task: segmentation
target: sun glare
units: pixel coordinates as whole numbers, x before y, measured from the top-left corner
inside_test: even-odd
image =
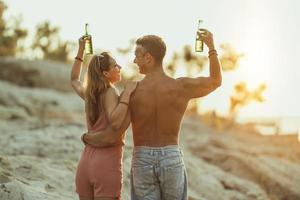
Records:
[[[271,62],[270,60],[272,56],[272,51],[271,47],[267,44],[266,43],[267,38],[260,38],[264,35],[257,36],[257,38],[253,38],[254,34],[251,34],[253,43],[252,41],[247,42],[243,49],[243,53],[246,55],[241,59],[240,64],[240,72],[241,76],[247,83],[250,88],[256,87],[262,83],[268,84],[270,82],[271,74],[272,76]]]

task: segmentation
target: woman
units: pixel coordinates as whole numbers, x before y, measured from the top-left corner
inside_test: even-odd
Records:
[[[71,74],[71,85],[79,96],[85,101],[86,120],[89,133],[105,129],[108,123],[117,130],[125,130],[129,124],[128,105],[130,96],[136,87],[136,83],[132,82],[126,85],[123,94],[119,97],[116,90],[112,85],[120,80],[120,67],[116,62],[108,53],[104,52],[91,58],[87,71],[87,84],[85,88],[80,81],[81,64],[83,60],[84,49],[86,37],[84,36],[79,39],[79,47],[77,57],[76,55]],[[76,180],[76,190],[79,196],[80,200],[99,200],[120,199],[122,183],[122,160],[124,140],[124,133],[123,133],[118,144],[112,147],[102,148],[95,148],[89,145],[86,145],[81,156],[77,169]]]

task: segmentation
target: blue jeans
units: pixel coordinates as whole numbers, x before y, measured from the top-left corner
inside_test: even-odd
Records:
[[[181,149],[176,145],[169,145],[171,146],[159,147],[146,147],[142,146],[134,147],[133,153],[131,173],[131,199],[134,200],[187,200],[187,181],[186,172],[184,164],[182,157],[183,155]]]

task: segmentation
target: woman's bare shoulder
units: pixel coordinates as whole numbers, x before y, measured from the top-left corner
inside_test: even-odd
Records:
[[[113,87],[109,87],[109,89],[108,87],[104,93],[105,96],[112,97],[119,97],[119,94],[117,89]]]

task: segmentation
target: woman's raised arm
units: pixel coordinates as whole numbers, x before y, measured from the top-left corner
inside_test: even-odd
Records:
[[[84,100],[84,88],[82,83],[80,80],[81,69],[81,65],[83,61],[84,50],[85,44],[86,36],[84,36],[79,39],[79,46],[77,54],[77,56],[76,56],[72,67],[70,79],[71,85],[77,94]]]

